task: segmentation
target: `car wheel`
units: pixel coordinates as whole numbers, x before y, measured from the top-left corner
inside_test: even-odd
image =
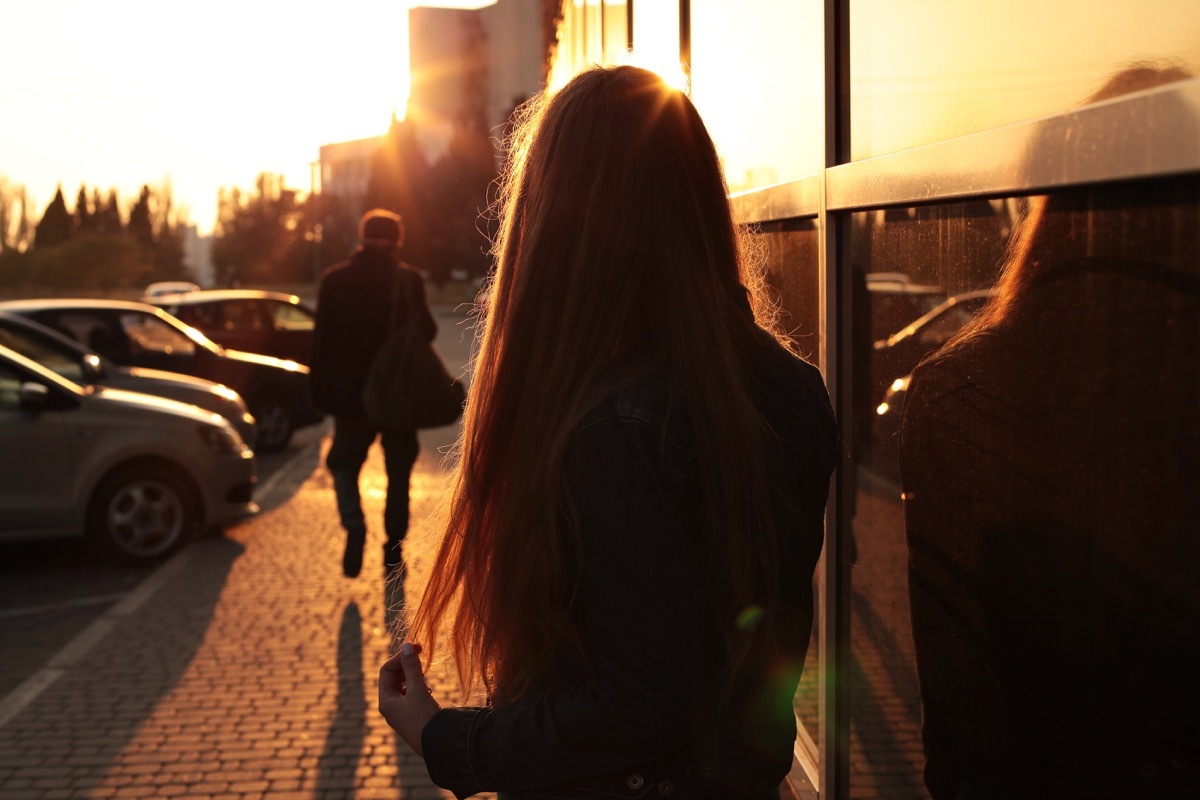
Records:
[[[278,397],[271,396],[260,401],[252,411],[258,422],[258,433],[255,444],[255,449],[261,452],[272,452],[280,450],[287,446],[293,435],[295,426],[291,409]]]
[[[119,469],[104,479],[95,492],[90,507],[88,531],[94,542],[106,550],[131,560],[150,561],[164,557],[180,547],[196,527],[198,518],[194,496],[185,480],[161,464],[132,464]]]

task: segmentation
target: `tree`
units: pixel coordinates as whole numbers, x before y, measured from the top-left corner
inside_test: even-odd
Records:
[[[53,199],[46,210],[36,229],[34,244],[36,248],[51,247],[67,242],[72,237],[74,222],[73,217],[67,209],[60,185]]]
[[[0,177],[0,253],[10,249],[12,245],[11,237],[13,232],[16,200],[15,187],[9,185],[8,180]]]
[[[102,202],[99,191],[95,191],[93,210],[96,232],[101,235],[119,236],[124,230],[124,224],[121,214],[116,190],[110,189],[107,200]]]
[[[28,195],[24,185],[18,189],[18,200],[20,209],[16,225],[16,233],[13,239],[13,245],[16,250],[22,252],[32,247],[31,222]]]
[[[77,195],[76,205],[74,215],[74,222],[75,230],[78,234],[87,235],[95,232],[95,213],[94,208],[89,208],[89,199],[85,186],[81,185]]]
[[[312,279],[310,249],[305,245],[306,215],[305,204],[299,201],[297,192],[284,186],[282,175],[263,173],[257,177],[254,191],[248,194],[236,187],[219,191],[217,228],[212,247],[212,261],[219,274],[230,280],[234,277],[243,282],[261,284]]]
[[[154,232],[151,207],[151,191],[148,185],[143,185],[138,199],[130,211],[127,233],[138,242],[149,248],[154,247]]]

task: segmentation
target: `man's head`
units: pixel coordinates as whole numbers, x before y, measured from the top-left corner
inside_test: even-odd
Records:
[[[404,225],[399,215],[384,209],[378,208],[367,212],[362,216],[359,226],[359,236],[362,247],[371,249],[390,250],[400,247],[404,241]]]

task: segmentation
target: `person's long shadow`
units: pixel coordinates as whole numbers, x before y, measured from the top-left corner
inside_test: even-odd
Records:
[[[361,615],[357,603],[352,600],[344,609],[338,635],[337,652],[337,691],[334,717],[327,733],[325,746],[318,760],[314,797],[334,796],[338,792],[353,793],[356,786],[356,773],[363,745],[366,725],[366,703],[364,692]]]
[[[53,680],[29,704],[0,728],[0,751],[14,761],[29,763],[69,763],[73,796],[84,797],[105,786],[108,770],[123,758],[127,747],[138,737],[160,703],[175,690],[193,662],[207,634],[233,564],[244,553],[243,545],[220,536],[196,541],[146,579],[155,586],[127,597],[48,663]],[[187,720],[187,734],[203,733],[209,723],[198,710],[196,720]],[[0,793],[7,788],[0,772]]]

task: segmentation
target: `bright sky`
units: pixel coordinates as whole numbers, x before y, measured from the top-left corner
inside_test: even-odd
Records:
[[[265,0],[208,0],[204,3],[179,3],[160,0],[3,0],[0,4],[5,34],[0,58],[0,179],[28,188],[36,223],[60,183],[71,210],[81,183],[106,193],[114,187],[125,204],[132,203],[143,184],[170,184],[175,203],[204,234],[212,231],[219,187],[251,187],[259,172],[283,173],[288,187],[308,191],[310,168],[323,144],[384,134],[393,111],[403,115],[409,83],[407,16],[408,5],[481,6],[488,1],[340,0],[336,3],[269,2]]]

